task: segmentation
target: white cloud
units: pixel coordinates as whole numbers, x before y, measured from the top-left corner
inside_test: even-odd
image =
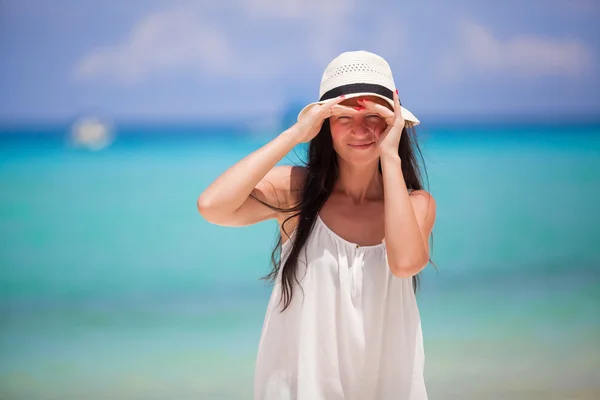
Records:
[[[234,57],[230,44],[225,36],[211,25],[200,20],[182,8],[148,15],[137,23],[129,37],[122,44],[94,50],[80,60],[74,70],[77,78],[94,78],[104,76],[124,82],[135,82],[143,79],[157,71],[181,67],[196,68],[200,71],[224,74],[231,73],[230,67]]]
[[[465,76],[474,71],[478,71],[498,73],[506,73],[523,76],[563,76],[574,77],[585,73],[590,70],[594,63],[594,56],[591,50],[582,42],[573,38],[552,38],[533,35],[520,34],[505,40],[498,39],[484,26],[468,21],[461,21],[460,26],[460,44],[457,49],[453,49],[444,55],[439,65],[439,72],[441,76],[450,80],[455,80]]]
[[[298,33],[298,43],[294,44],[300,52],[299,57],[303,62],[311,61],[319,65],[329,62],[345,40],[352,36],[352,28],[348,22],[353,13],[356,12],[354,0],[288,0],[284,1],[278,0],[253,0],[251,1],[243,1],[244,13],[251,18],[264,21],[283,20],[298,24],[301,28]],[[296,26],[289,26],[290,30]]]
[[[205,4],[191,2],[180,4],[173,9],[145,16],[136,23],[130,35],[122,43],[92,50],[77,63],[74,69],[74,76],[78,79],[104,79],[126,83],[135,83],[148,79],[151,75],[162,72],[186,70],[216,78],[231,77],[235,78],[272,76],[286,70],[287,66],[297,62],[321,64],[330,60],[343,39],[347,39],[348,29],[347,19],[353,10],[352,3],[340,0],[325,2],[314,0],[289,0],[284,2],[272,0],[236,0],[219,3]],[[273,36],[273,43],[265,43],[264,27],[274,23],[284,23],[298,32],[296,43],[285,43],[290,49],[284,54],[298,58],[290,59],[269,50],[279,41]],[[256,49],[264,54],[249,51],[243,42],[257,42]],[[236,24],[244,27],[236,29]]]

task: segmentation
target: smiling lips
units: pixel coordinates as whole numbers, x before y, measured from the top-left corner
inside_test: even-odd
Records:
[[[371,143],[361,144],[349,144],[350,147],[357,149],[366,149],[370,147],[375,143],[373,142],[369,142]]]

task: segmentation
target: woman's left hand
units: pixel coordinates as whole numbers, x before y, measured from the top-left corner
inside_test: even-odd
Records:
[[[389,153],[393,155],[398,155],[398,149],[402,132],[405,125],[405,121],[402,115],[397,91],[393,93],[394,105],[394,110],[393,112],[387,107],[371,101],[362,99],[357,102],[376,112],[384,118],[388,125],[386,129],[381,133],[378,143],[381,155]]]

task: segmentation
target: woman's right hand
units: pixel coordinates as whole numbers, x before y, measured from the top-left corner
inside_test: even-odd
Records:
[[[325,120],[335,114],[336,109],[340,108],[339,103],[345,100],[345,96],[341,94],[341,96],[331,99],[322,104],[316,104],[308,109],[298,122],[296,124],[297,129],[296,132],[296,141],[299,143],[303,143],[308,142],[314,138],[319,132]]]
[[[288,217],[287,213],[275,209],[279,207],[286,209],[296,204],[292,191],[297,192],[305,178],[303,168],[275,165],[290,152],[297,143],[309,141],[317,135],[325,119],[333,115],[346,115],[355,112],[354,108],[338,104],[345,99],[341,96],[316,105],[302,115],[301,120],[281,134],[230,167],[212,182],[197,199],[197,209],[208,222],[225,226],[244,226],[272,218]]]

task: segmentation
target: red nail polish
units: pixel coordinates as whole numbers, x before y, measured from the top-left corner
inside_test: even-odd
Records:
[[[396,94],[398,94],[398,89],[396,89]]]

